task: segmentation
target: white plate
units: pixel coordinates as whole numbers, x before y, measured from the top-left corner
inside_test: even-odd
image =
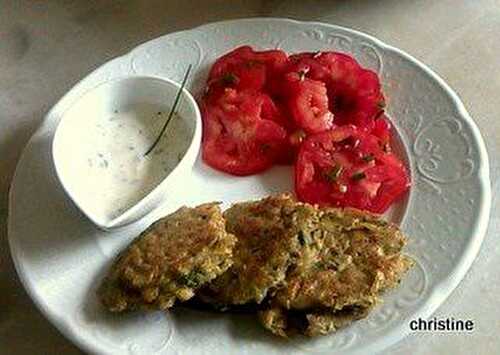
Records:
[[[409,332],[408,320],[429,316],[455,288],[470,266],[480,247],[488,220],[491,199],[487,153],[478,129],[453,91],[435,74],[412,57],[365,34],[335,26],[278,19],[249,19],[210,24],[192,30],[170,34],[141,45],[126,55],[110,61],[85,78],[55,105],[27,146],[18,165],[10,192],[9,237],[12,255],[22,282],[41,311],[70,339],[86,351],[105,354],[294,354],[303,352],[349,354],[375,353],[398,341]],[[280,47],[290,52],[309,50],[332,49],[351,53],[364,65],[379,72],[388,101],[388,110],[399,137],[400,147],[410,166],[413,184],[408,198],[397,206],[390,217],[401,223],[402,229],[411,237],[407,251],[416,259],[416,265],[398,288],[385,296],[385,303],[368,317],[335,334],[313,340],[299,338],[287,342],[279,340],[263,331],[253,317],[210,314],[182,309],[166,314],[158,313],[111,316],[100,308],[95,297],[95,288],[107,266],[119,250],[156,217],[173,210],[183,203],[190,205],[213,200],[228,202],[249,199],[292,188],[290,168],[277,167],[262,175],[244,178],[230,177],[207,168],[199,160],[174,199],[146,220],[110,233],[99,231],[79,213],[58,184],[51,161],[50,146],[54,131],[62,112],[82,93],[106,80],[127,75],[154,75],[180,81],[189,62],[199,68],[189,86],[195,94],[200,92],[210,65],[217,56],[240,44],[250,44],[258,48]]]

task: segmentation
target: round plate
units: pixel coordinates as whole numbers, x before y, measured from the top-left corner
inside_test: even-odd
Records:
[[[60,331],[86,351],[105,354],[242,353],[293,354],[305,352],[347,354],[376,353],[398,341],[409,332],[408,320],[429,316],[455,288],[470,266],[480,247],[487,224],[491,200],[487,154],[479,131],[455,93],[435,74],[412,57],[369,36],[349,29],[318,23],[306,23],[280,19],[249,19],[209,24],[192,30],[169,34],[141,45],[126,55],[110,61],[85,78],[54,106],[26,148],[18,165],[10,191],[9,236],[12,256],[23,284],[36,304]],[[316,339],[296,338],[286,342],[269,335],[258,325],[253,316],[212,314],[180,308],[165,314],[160,312],[143,314],[111,315],[100,308],[95,296],[96,286],[116,253],[153,220],[183,204],[191,205],[219,199],[225,203],[258,198],[275,192],[293,190],[290,167],[276,167],[261,175],[242,178],[233,177],[211,170],[199,160],[174,199],[146,219],[125,228],[107,233],[98,230],[78,212],[57,182],[50,154],[51,139],[63,111],[85,91],[109,79],[132,75],[154,75],[180,81],[189,63],[197,68],[190,84],[191,92],[201,93],[209,67],[216,57],[243,43],[263,49],[279,47],[289,52],[329,49],[350,53],[363,65],[379,72],[388,101],[388,110],[410,167],[413,184],[409,195],[389,218],[397,220],[410,240],[407,250],[417,263],[398,288],[384,295],[385,302],[368,317],[334,334]]]

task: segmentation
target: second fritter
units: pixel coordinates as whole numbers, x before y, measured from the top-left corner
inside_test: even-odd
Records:
[[[227,231],[235,235],[237,239],[237,245],[234,252],[234,260],[233,267],[197,293],[200,299],[221,307],[251,303],[261,303],[268,294],[283,286],[287,271],[299,253],[301,247],[292,220],[295,214],[295,202],[288,194],[270,197],[260,201],[237,203],[224,212]]]

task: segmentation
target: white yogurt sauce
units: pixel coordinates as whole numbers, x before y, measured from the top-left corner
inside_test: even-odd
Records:
[[[159,143],[147,157],[144,154],[158,135],[168,116],[168,110],[160,109],[155,105],[135,105],[132,110],[114,110],[105,117],[90,117],[84,122],[77,122],[81,131],[81,141],[70,144],[73,158],[69,163],[72,174],[78,174],[79,178],[69,180],[78,182],[77,197],[92,213],[103,216],[109,220],[116,218],[138,202],[157,186],[176,166],[186,151],[190,142],[190,129],[181,116],[174,115]]]

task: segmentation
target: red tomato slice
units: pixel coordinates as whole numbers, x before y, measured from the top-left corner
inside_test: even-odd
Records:
[[[363,68],[350,56],[341,53],[331,52],[325,52],[317,57],[317,61],[327,67],[330,73],[330,77],[327,80],[328,91],[331,102],[331,108],[337,119],[337,124],[354,124],[360,127],[371,127],[374,118],[383,108],[385,104],[379,79],[376,73]]]
[[[307,137],[300,149],[295,167],[295,190],[300,200],[325,206],[332,206],[341,207],[348,206],[380,213],[384,212],[392,202],[402,195],[409,188],[409,178],[403,163],[391,152],[384,151],[382,142],[379,138],[352,125],[344,125],[334,129]]]
[[[249,46],[241,46],[228,53],[216,60],[209,73],[208,84],[209,89],[215,90],[218,88],[230,87],[242,90],[260,90],[264,87],[267,78],[273,76],[285,67],[288,60],[287,55],[281,50],[255,51]]]
[[[289,56],[280,50],[254,51],[250,46],[242,46],[219,58],[210,70],[206,94],[202,106],[204,128],[203,139],[203,160],[212,167],[236,175],[248,175],[260,172],[277,163],[289,163],[295,160],[295,190],[300,200],[327,206],[349,206],[380,213],[384,211],[409,188],[409,176],[402,162],[390,150],[391,127],[383,111],[385,103],[378,76],[373,72],[363,68],[351,56],[335,52],[301,53]]]
[[[279,153],[276,162],[277,164],[286,165],[290,165],[294,163],[298,150],[299,141],[294,142],[292,137],[300,136],[300,132],[296,126],[287,116],[281,106],[276,104],[268,95],[264,95],[261,116],[262,118],[276,122],[288,132],[288,139],[281,145],[282,149],[281,153]]]
[[[284,85],[286,92],[286,103],[290,113],[296,124],[300,128],[309,133],[318,133],[330,129],[333,125],[333,115],[328,108],[328,103],[327,90],[325,86],[322,82],[302,77],[300,74],[291,72],[285,76]]]
[[[373,127],[371,133],[376,136],[384,143],[388,143],[390,140],[391,126],[387,118],[384,114],[382,114],[377,118],[375,119]]]
[[[327,88],[330,110],[335,116],[335,125],[353,124],[371,131],[374,119],[384,107],[384,99],[378,77],[374,72],[363,68],[350,55],[334,52],[319,52],[317,53],[304,53],[290,56],[290,64],[287,70],[302,73],[308,78],[324,82]]]
[[[207,164],[219,170],[235,175],[248,175],[260,172],[268,168],[277,160],[283,152],[283,147],[286,143],[286,131],[279,123],[281,119],[277,110],[271,104],[272,102],[266,95],[252,91],[238,91],[227,88],[221,96],[204,101],[202,106],[203,124],[203,131],[202,156]]]
[[[315,53],[311,52],[304,52],[297,54],[291,55],[289,58],[289,65],[287,68],[287,72],[296,72],[301,73],[310,78],[314,80],[317,80],[325,82],[330,75],[327,67],[317,61],[316,59],[322,52]]]

